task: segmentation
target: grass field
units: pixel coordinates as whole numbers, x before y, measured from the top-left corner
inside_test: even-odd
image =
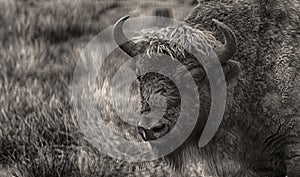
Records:
[[[172,7],[180,13],[174,13],[174,18],[181,19],[193,8],[186,3],[175,7],[173,0],[164,2],[150,1],[145,2],[135,1],[57,0],[42,1],[10,0],[0,0],[0,113],[0,176],[36,177],[77,176],[155,176],[159,174],[165,176],[176,176],[172,170],[164,166],[153,163],[146,167],[139,167],[139,165],[114,160],[107,156],[98,152],[84,141],[78,127],[70,94],[70,86],[74,69],[79,58],[79,53],[89,41],[98,33],[124,15],[129,14],[133,16],[150,15],[153,9],[159,5]],[[195,168],[191,167],[193,174],[200,175]]]

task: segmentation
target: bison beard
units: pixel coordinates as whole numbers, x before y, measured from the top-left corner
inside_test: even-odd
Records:
[[[295,28],[299,22],[299,17],[295,11],[297,3],[291,0],[281,1],[269,1],[265,0],[249,1],[235,1],[233,5],[229,2],[217,1],[200,1],[200,5],[184,20],[194,28],[186,26],[175,28],[166,28],[159,31],[144,31],[135,39],[123,44],[127,40],[122,30],[122,26],[127,17],[122,19],[115,25],[114,34],[115,40],[122,50],[131,56],[135,56],[142,53],[149,53],[143,57],[151,58],[151,54],[159,51],[172,57],[183,63],[192,74],[198,87],[201,103],[197,125],[186,142],[171,154],[164,158],[179,171],[186,161],[195,157],[201,160],[204,167],[211,176],[274,176],[278,177],[287,175],[294,177],[300,174],[299,162],[300,164],[299,115],[299,90],[284,89],[289,87],[299,88],[299,80],[296,79],[297,73],[285,68],[286,64],[299,58],[299,46],[293,43],[294,38],[299,38],[295,31],[289,30]],[[215,137],[205,148],[198,148],[197,143],[206,121],[210,104],[210,88],[203,69],[194,57],[183,49],[186,48],[196,49],[200,52],[213,50],[218,56],[223,68],[227,82],[227,104],[223,122]],[[155,92],[160,92],[168,98],[168,109],[163,119],[172,123],[166,124],[167,130],[171,129],[177,118],[180,104],[178,91],[173,83],[164,77],[153,73],[149,73],[139,78],[141,84],[142,112],[149,111],[148,98]],[[222,23],[217,23],[224,35],[227,42],[224,48],[209,32],[204,31],[203,27],[211,29],[210,18],[220,17],[225,23],[240,29],[235,31],[240,44],[237,53],[232,59],[242,61],[244,66],[243,71],[236,77],[240,70],[240,63],[230,60],[236,48],[231,30]],[[147,140],[158,138],[165,134],[163,122],[149,132],[141,128],[142,136]],[[176,47],[170,44],[171,39],[160,41],[158,35],[165,39],[171,33],[178,34],[177,28],[184,28],[184,38],[173,38],[181,40]],[[186,43],[187,38],[186,31],[197,37]],[[282,36],[271,37],[273,29],[280,32]],[[159,136],[148,136],[154,131],[160,132]],[[284,77],[283,70],[289,73],[288,78]],[[203,47],[191,46],[185,44],[198,44]],[[290,95],[289,99],[280,96],[286,94]],[[136,67],[144,67],[141,62]],[[283,44],[278,46],[274,41]],[[219,38],[218,32],[215,37]]]

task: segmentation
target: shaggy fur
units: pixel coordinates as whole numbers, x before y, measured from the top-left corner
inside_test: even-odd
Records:
[[[146,52],[150,58],[152,53],[159,54],[166,54],[170,56],[174,59],[174,57],[185,57],[186,50],[193,52],[198,52],[204,55],[208,56],[211,51],[213,50],[212,45],[216,44],[216,40],[210,32],[206,31],[202,31],[193,28],[185,24],[181,24],[178,26],[173,26],[157,30],[153,29],[147,29],[142,31],[139,36],[134,38],[133,41],[137,43],[141,42],[142,44],[146,46]]]
[[[300,91],[299,69],[300,65],[299,29],[300,25],[299,16],[299,2],[295,0],[238,0],[233,1],[221,0],[217,1],[207,0],[200,0],[199,4],[185,20],[192,28],[185,26],[174,28],[170,27],[159,30],[144,31],[133,41],[144,44],[145,48],[150,59],[153,53],[161,53],[169,55],[174,59],[180,60],[192,74],[197,84],[201,102],[198,123],[189,139],[173,153],[165,157],[175,168],[180,169],[191,157],[200,162],[210,176],[243,176],[248,177],[267,176],[282,177],[286,176],[295,177],[300,174],[300,142],[299,138],[300,130],[300,103],[299,99]],[[210,104],[210,90],[202,67],[196,60],[183,49],[195,50],[204,54],[220,44],[215,39],[207,30],[213,30],[212,18],[218,19],[233,29],[238,41],[238,50],[232,60],[239,61],[244,66],[237,78],[240,64],[230,61],[222,65],[227,81],[227,104],[224,119],[217,133],[211,142],[203,148],[198,148],[196,144],[198,141],[207,118]],[[140,77],[142,108],[147,106],[151,94],[160,92],[167,97],[169,106],[167,112],[164,116],[164,120],[168,120],[174,124],[178,116],[180,102],[178,92],[175,85],[164,76],[151,73]],[[216,32],[216,39],[222,41],[222,34]],[[172,45],[172,40],[176,43],[181,45]],[[143,67],[140,62],[137,67]],[[194,46],[189,44],[199,44]]]
[[[300,109],[299,64],[300,52],[299,41],[300,37],[299,32],[300,23],[299,12],[299,1],[291,0],[278,0],[270,1],[266,0],[214,1],[208,1],[200,0],[199,4],[189,16],[184,20],[188,23],[195,27],[202,29],[211,29],[211,18],[216,18],[228,25],[234,30],[238,40],[238,50],[233,59],[241,62],[244,66],[233,92],[234,98],[234,106],[229,110],[217,137],[227,136],[231,131],[234,138],[241,137],[240,144],[233,146],[228,145],[228,142],[216,141],[217,145],[222,145],[231,151],[237,150],[239,153],[235,153],[243,162],[243,168],[254,172],[249,172],[247,176],[256,176],[254,175],[248,175],[254,173],[259,176],[296,176],[300,174],[300,160],[299,119],[298,117]],[[222,162],[216,157],[209,168],[219,167]],[[212,159],[215,155],[216,147],[212,147],[211,155]],[[217,34],[217,38],[221,36],[221,34]]]

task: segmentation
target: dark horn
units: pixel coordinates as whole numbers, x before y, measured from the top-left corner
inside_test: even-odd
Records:
[[[222,46],[216,49],[216,52],[218,57],[221,64],[224,63],[230,59],[234,54],[237,49],[237,46],[236,37],[231,29],[226,25],[219,21],[215,19],[212,19],[212,20],[218,27],[222,32],[225,38],[225,44]]]
[[[130,56],[133,57],[137,55],[140,48],[137,44],[133,42],[125,36],[123,29],[124,22],[130,17],[127,15],[118,20],[115,24],[113,30],[113,37],[115,41],[119,47],[121,49]]]

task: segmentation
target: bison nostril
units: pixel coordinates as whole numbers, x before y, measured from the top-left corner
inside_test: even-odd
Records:
[[[161,125],[158,125],[152,128],[153,134],[154,132],[155,137],[159,138],[165,135],[168,131],[168,127],[164,124],[159,124]]]
[[[160,124],[160,125],[155,126],[149,129],[147,129],[143,127],[138,126],[138,131],[144,141],[154,140],[160,138],[166,134],[167,134],[169,130],[168,126],[164,124]]]
[[[138,127],[138,131],[144,141],[148,141],[150,139],[149,136],[149,132],[150,134],[149,130],[146,130],[146,129],[142,127]]]
[[[160,124],[162,125],[159,125],[155,127],[152,128],[154,132],[159,132],[163,131],[166,127],[164,124]]]

